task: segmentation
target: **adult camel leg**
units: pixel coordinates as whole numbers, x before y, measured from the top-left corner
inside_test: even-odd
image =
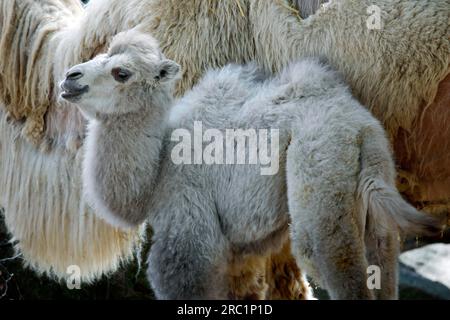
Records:
[[[288,299],[297,300],[305,300],[314,299],[312,290],[305,276],[300,269],[291,251],[291,242],[288,240],[281,251],[272,255],[267,259],[266,280],[268,284],[268,296],[271,299],[277,299],[284,300]]]

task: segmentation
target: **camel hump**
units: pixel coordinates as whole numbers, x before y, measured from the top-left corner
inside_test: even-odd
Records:
[[[302,88],[302,91],[309,96],[316,95],[321,95],[325,91],[339,87],[341,90],[345,85],[345,84],[340,75],[330,67],[319,60],[314,58],[309,58],[290,63],[278,76],[279,85],[286,85],[296,89]]]

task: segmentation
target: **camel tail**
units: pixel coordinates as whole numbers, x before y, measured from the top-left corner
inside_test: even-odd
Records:
[[[445,223],[436,217],[423,213],[419,211],[403,199],[395,186],[395,169],[388,141],[385,136],[384,130],[377,126],[363,132],[361,151],[361,169],[358,194],[362,202],[363,208],[370,217],[377,223],[389,224],[387,227],[394,225],[402,232],[409,235],[426,235],[430,236],[439,234],[443,229]]]

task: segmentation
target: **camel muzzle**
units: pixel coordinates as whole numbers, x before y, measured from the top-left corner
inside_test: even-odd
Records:
[[[82,85],[77,82],[77,80],[83,77],[83,73],[75,71],[66,75],[66,79],[61,83],[61,90],[62,88],[61,98],[62,98],[70,102],[74,102],[78,100],[81,96],[83,94],[89,91],[89,85]]]

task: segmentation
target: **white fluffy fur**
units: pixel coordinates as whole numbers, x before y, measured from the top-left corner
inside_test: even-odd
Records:
[[[96,212],[111,222],[118,223],[124,227],[140,225],[147,217],[154,230],[153,243],[149,258],[148,276],[157,297],[167,299],[228,298],[229,288],[226,268],[233,256],[242,257],[250,253],[264,255],[278,251],[285,242],[290,228],[292,243],[292,252],[301,266],[336,299],[393,299],[397,297],[397,281],[398,231],[435,232],[439,230],[439,222],[419,212],[402,199],[395,187],[395,169],[388,141],[380,123],[351,96],[350,92],[338,75],[315,61],[308,60],[292,64],[274,78],[269,78],[255,66],[227,66],[217,71],[211,71],[171,109],[171,83],[178,70],[175,63],[166,61],[150,37],[134,31],[119,34],[114,40],[108,53],[72,68],[62,86],[66,94],[79,93],[70,97],[91,120],[86,146],[90,156],[85,159],[83,180],[94,203],[101,203]],[[184,127],[193,135],[194,121],[201,121],[205,129],[217,129],[224,134],[226,129],[280,129],[280,170],[271,176],[261,176],[260,165],[174,164],[171,153],[177,143],[170,140],[173,130]],[[382,273],[381,290],[373,291],[367,285],[367,269],[370,264],[380,266]],[[132,75],[124,81],[117,81],[113,75],[117,67]],[[71,79],[71,74],[79,75],[76,80]]]

